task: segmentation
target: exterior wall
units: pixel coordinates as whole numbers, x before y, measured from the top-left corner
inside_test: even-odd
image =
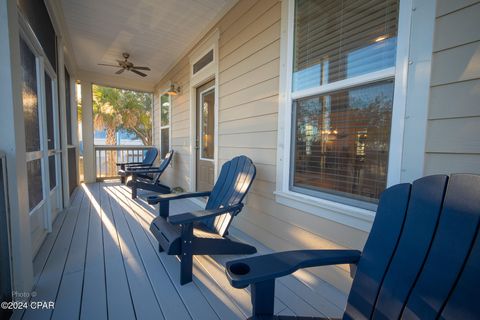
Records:
[[[279,90],[281,10],[281,0],[241,0],[212,29],[219,29],[219,77],[218,154],[219,166],[236,155],[244,154],[253,159],[259,172],[246,202],[246,208],[234,221],[235,226],[275,251],[289,250],[301,248],[362,248],[368,235],[366,232],[279,204],[275,200]],[[432,56],[428,52],[424,59],[432,62],[425,153],[422,146],[418,154],[425,156],[424,174],[463,172],[480,173],[480,142],[478,138],[480,125],[480,110],[478,103],[480,96],[480,34],[480,1],[466,0],[437,0],[434,46]],[[172,130],[172,147],[176,152],[172,169],[165,173],[164,182],[174,187],[179,186],[188,191],[190,187],[190,94],[189,89],[190,73],[188,53],[170,71],[158,85],[155,94],[155,124],[159,123],[159,98],[171,81],[182,87],[182,93],[172,98],[171,126]],[[348,293],[351,282],[348,266],[313,268],[306,272],[297,272],[297,276],[319,290],[334,286],[344,293]],[[411,96],[421,105],[429,99],[421,100],[417,92]],[[413,83],[419,81],[417,70],[411,70]],[[155,127],[155,142],[159,147],[159,128]],[[422,174],[420,167],[418,173],[408,178],[409,182]],[[405,152],[403,156],[412,160],[412,154]],[[410,58],[418,58],[415,53],[410,52]],[[409,143],[417,140],[407,139]]]
[[[474,173],[480,173],[480,109],[479,105],[480,97],[480,32],[480,1],[468,0],[437,0],[437,6],[429,110],[426,149],[425,174],[465,172]]]
[[[281,1],[273,0],[241,0],[213,28],[220,30],[219,47],[219,91],[218,150],[219,166],[236,155],[244,154],[251,158],[257,167],[257,177],[246,201],[246,209],[233,221],[236,227],[276,251],[304,248],[362,248],[367,236],[365,232],[278,204],[274,198],[276,177],[277,117],[278,111]],[[181,94],[173,97],[171,121],[172,135],[172,147],[176,152],[171,170],[166,170],[163,182],[173,187],[180,186],[188,191],[190,180],[190,94],[189,90],[190,70],[188,53],[171,70],[158,85],[155,94],[155,125],[159,124],[159,103],[162,90],[166,89],[171,81],[179,85],[182,90]],[[351,284],[348,265],[312,269],[307,272],[297,272],[298,276],[320,290],[334,286],[347,293]],[[159,147],[159,130],[158,125],[155,129],[155,144]]]
[[[179,61],[166,75],[155,91],[154,96],[154,144],[160,149],[160,126],[160,97],[169,87],[171,81],[181,87],[181,93],[176,96],[172,96],[171,101],[172,106],[170,118],[171,132],[171,149],[175,149],[175,154],[171,164],[171,170],[166,170],[162,177],[162,183],[169,185],[171,187],[180,187],[185,190],[189,190],[190,162],[190,138],[189,134],[190,120],[190,100],[189,102],[190,93],[188,89],[189,85],[189,61],[187,56]]]

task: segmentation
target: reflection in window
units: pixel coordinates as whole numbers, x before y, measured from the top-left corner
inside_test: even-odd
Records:
[[[170,96],[166,94],[161,96],[161,126],[168,126],[170,122],[170,114],[169,116],[170,108]]]
[[[50,150],[55,148],[54,133],[54,112],[53,108],[54,108],[53,102],[52,91],[52,81],[49,75],[45,71],[45,95],[46,101],[47,129],[48,149]]]
[[[21,60],[22,82],[22,95],[24,116],[25,128],[25,134],[26,152],[39,151],[40,149],[40,137],[39,116],[39,112],[37,88],[36,58],[24,40],[20,37],[20,52]]]
[[[29,207],[30,211],[38,205],[43,199],[43,191],[41,171],[41,161],[42,160],[38,159],[27,162],[27,173],[28,191]]]
[[[162,129],[161,130],[161,159],[164,159],[166,155],[169,151],[169,132],[170,132],[169,128],[164,128]]]
[[[170,149],[170,116],[171,100],[170,95],[165,94],[160,97],[160,101],[161,105],[160,108],[161,116],[160,123],[161,121],[160,134],[160,151],[161,159],[164,159],[166,155]]]
[[[56,166],[55,155],[51,155],[48,159],[49,165],[49,174],[50,190],[51,190],[56,187]]]
[[[293,177],[292,186],[310,190],[314,192],[323,192],[336,195],[347,195],[358,200],[376,202],[381,191],[385,188],[386,183],[393,95],[393,80],[384,82],[302,99],[294,101],[294,125],[296,129],[294,139]]]
[[[214,88],[202,94],[201,127],[201,158],[208,159],[214,159],[214,102],[215,104]]]

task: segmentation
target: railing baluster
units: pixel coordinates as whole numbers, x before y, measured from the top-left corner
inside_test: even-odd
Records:
[[[150,146],[95,146],[94,149],[95,153],[96,175],[97,180],[109,179],[118,177],[116,163],[121,162],[141,162]]]

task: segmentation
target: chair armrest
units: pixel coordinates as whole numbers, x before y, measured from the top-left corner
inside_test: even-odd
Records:
[[[115,166],[120,166],[124,165],[125,166],[138,164],[142,164],[142,162],[120,162],[115,164],[117,165]]]
[[[361,252],[357,250],[299,250],[295,251],[287,251],[231,261],[226,263],[226,273],[231,285],[236,288],[244,288],[251,284],[273,279],[290,274],[300,269],[319,266],[342,264],[356,264],[361,256]]]
[[[151,173],[160,173],[164,171],[162,170],[161,170],[157,167],[126,167],[125,171],[129,173],[135,174],[138,173],[144,174]]]
[[[181,214],[169,217],[168,222],[174,225],[191,223],[203,220],[204,219],[224,214],[228,212],[238,212],[243,208],[243,204],[240,204],[233,206],[216,209],[208,210],[202,210],[186,213]]]
[[[166,202],[174,200],[190,198],[199,197],[203,197],[210,196],[211,192],[212,191],[206,191],[206,192],[184,193],[180,193],[176,194],[174,193],[170,194],[166,194],[154,196],[150,196],[147,198],[147,202],[152,205],[155,204],[162,202]]]
[[[152,167],[152,164],[138,163],[134,163],[136,164],[125,164],[126,168],[133,168]]]

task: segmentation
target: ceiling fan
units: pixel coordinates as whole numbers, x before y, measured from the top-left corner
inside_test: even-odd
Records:
[[[118,67],[122,68],[114,73],[116,74],[120,74],[124,72],[125,70],[130,71],[144,77],[148,75],[144,73],[137,70],[144,70],[148,71],[152,70],[148,67],[144,66],[135,66],[132,62],[128,61],[130,54],[125,52],[126,53],[122,53],[124,60],[117,60],[118,65],[110,64],[106,64],[100,63],[97,65],[105,66],[114,67]]]

